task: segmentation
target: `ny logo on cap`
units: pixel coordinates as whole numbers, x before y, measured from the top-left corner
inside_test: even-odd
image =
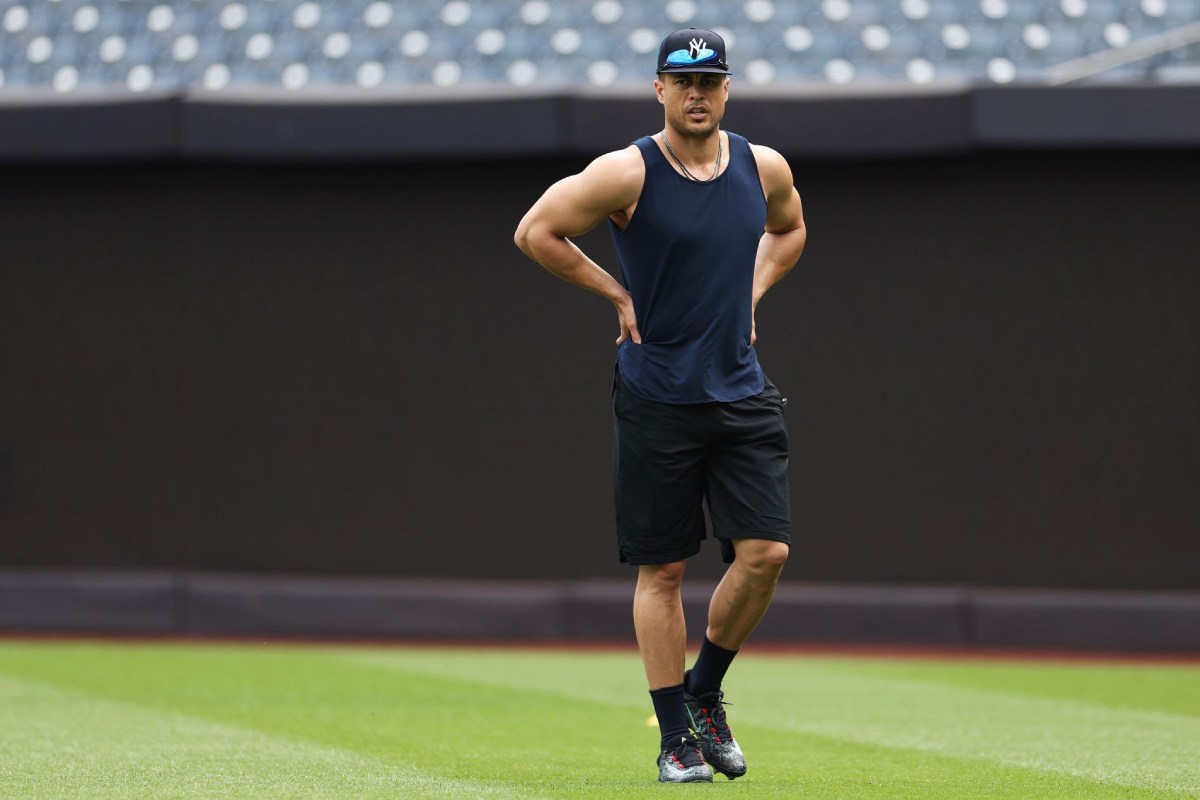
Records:
[[[697,38],[693,38],[689,43],[689,55],[694,60],[698,58],[700,52],[704,50],[707,44],[705,40]]]

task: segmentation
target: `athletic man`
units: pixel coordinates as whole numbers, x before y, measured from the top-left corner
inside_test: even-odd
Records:
[[[660,729],[659,781],[668,782],[712,781],[712,768],[732,779],[746,773],[746,763],[726,721],[721,684],[732,659],[766,611],[788,553],[790,526],[787,475],[788,446],[781,394],[764,376],[756,358],[754,315],[759,299],[797,262],[806,241],[801,205],[788,164],[779,154],[719,128],[730,88],[724,40],[713,31],[689,29],[670,33],[660,46],[655,92],[665,112],[665,130],[596,159],[580,173],[553,184],[521,220],[515,238],[520,249],[556,276],[606,297],[617,307],[620,329],[614,389],[614,475],[620,559],[639,567],[633,612],[636,635]],[[685,627],[680,588],[687,558],[698,552],[706,533],[701,502],[705,502],[728,569],[711,598],[705,639],[696,663],[685,673]],[[569,241],[609,220],[623,280],[619,282]]]

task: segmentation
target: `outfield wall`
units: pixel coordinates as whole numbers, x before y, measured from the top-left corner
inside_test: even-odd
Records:
[[[109,568],[177,571],[536,580],[627,579],[613,545],[609,465],[613,314],[603,301],[564,285],[525,259],[510,242],[516,220],[546,185],[586,163],[573,159],[268,166],[171,162],[9,169],[0,174],[0,375],[0,565],[10,568]],[[1190,591],[1200,586],[1200,269],[1195,150],[1082,152],[986,152],[915,160],[793,161],[812,236],[801,266],[764,301],[759,314],[760,357],[789,401],[796,545],[785,576],[791,582]],[[579,241],[604,264],[614,264],[606,232],[597,230]],[[721,567],[711,547],[689,568],[693,578],[712,579]]]
[[[0,570],[0,636],[26,633],[233,637],[366,638],[396,641],[473,642],[622,643],[632,648],[631,581],[483,581],[370,578],[345,578],[113,571]],[[912,587],[789,583],[781,587],[754,637],[754,645],[897,645],[948,648],[1016,648],[1200,654],[1200,593],[1062,591],[998,589],[956,586]],[[714,583],[694,580],[684,587],[683,601],[692,643],[698,645]]]
[[[656,123],[657,107],[641,93],[526,94],[496,91],[473,98],[454,93],[245,93],[52,97],[7,92],[0,100],[0,163],[62,165],[0,172],[0,364],[6,385],[0,408],[0,565],[543,579],[623,577],[610,540],[607,397],[611,311],[541,275],[507,243],[515,219],[545,185]],[[800,270],[763,305],[761,355],[791,400],[797,542],[789,580],[1188,590],[1200,586],[1197,401],[1196,151],[1200,138],[1200,88],[1188,86],[940,88],[910,93],[737,89],[726,124],[791,156],[814,236]],[[601,231],[583,242],[611,266],[611,248]],[[703,579],[720,571],[711,553],[690,568]]]

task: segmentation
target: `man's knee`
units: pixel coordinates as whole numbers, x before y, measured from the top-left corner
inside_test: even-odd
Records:
[[[777,577],[781,572],[788,558],[790,549],[788,544],[772,540],[752,539],[744,539],[739,541],[736,547],[736,561],[741,563],[742,567],[760,575]]]
[[[686,566],[686,561],[680,561],[665,564],[643,565],[639,567],[638,585],[640,589],[660,593],[674,593],[679,591]]]

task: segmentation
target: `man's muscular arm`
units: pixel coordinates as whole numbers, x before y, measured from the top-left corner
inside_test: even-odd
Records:
[[[805,246],[807,235],[800,198],[793,184],[792,173],[785,159],[773,149],[755,145],[754,152],[768,205],[767,219],[764,234],[760,241],[756,257],[752,296],[752,320],[751,345],[757,340],[753,322],[753,313],[764,294],[790,271],[798,260]]]
[[[585,234],[609,216],[626,214],[638,199],[644,179],[644,164],[636,147],[600,156],[580,173],[561,180],[550,187],[525,215],[519,224],[513,239],[523,252],[550,272],[572,284],[604,296],[617,307],[620,325],[618,344],[628,339],[640,343],[632,300],[627,290],[609,273],[584,254],[568,237]]]

